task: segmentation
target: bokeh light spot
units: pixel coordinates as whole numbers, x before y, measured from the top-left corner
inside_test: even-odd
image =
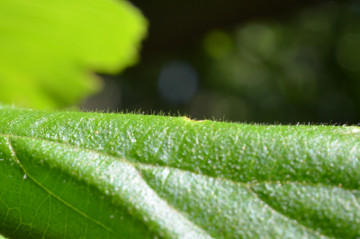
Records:
[[[250,24],[240,30],[237,39],[238,49],[240,53],[251,51],[244,56],[247,57],[253,57],[266,59],[270,57],[276,49],[277,45],[276,33],[273,28],[264,24]],[[251,52],[254,56],[247,56]]]
[[[185,62],[174,61],[165,65],[161,71],[160,75],[158,79],[158,89],[162,97],[166,100],[175,105],[182,104],[189,102],[193,97],[197,90],[198,78],[197,74],[195,70],[192,66]]]
[[[204,48],[206,53],[211,57],[215,59],[220,59],[229,56],[233,51],[233,41],[231,36],[227,33],[223,31],[217,30],[213,30],[206,35],[204,41]]]

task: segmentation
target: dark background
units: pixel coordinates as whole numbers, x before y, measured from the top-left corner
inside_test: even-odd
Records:
[[[139,63],[116,76],[103,76],[106,84],[102,93],[87,100],[82,107],[91,110],[130,111],[141,111],[147,113],[184,114],[196,119],[223,119],[228,121],[270,123],[310,123],[357,124],[360,119],[360,1],[290,1],[280,0],[274,1],[258,0],[250,1],[222,0],[192,1],[188,0],[176,1],[160,1],[132,0],[133,4],[141,9],[150,22],[148,37],[143,43]]]

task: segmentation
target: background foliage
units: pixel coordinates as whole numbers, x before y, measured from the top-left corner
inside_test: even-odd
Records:
[[[294,3],[254,1],[255,8],[250,3],[244,6],[236,1],[226,1],[218,6],[211,1],[204,9],[195,4],[179,3],[164,4],[162,8],[151,7],[141,1],[133,1],[144,9],[144,14],[149,16],[151,23],[149,36],[144,43],[142,60],[140,64],[117,77],[107,79],[107,96],[113,95],[112,105],[106,100],[101,104],[102,95],[85,105],[90,108],[105,108],[125,110],[161,111],[186,114],[199,119],[216,117],[237,121],[279,123],[295,123],[300,122],[353,124],[360,121],[359,79],[360,75],[359,59],[360,9],[358,1],[331,2],[327,1],[306,3],[299,6]],[[172,12],[171,7],[178,5],[183,16],[181,20],[176,21],[172,15],[163,12]],[[227,7],[228,15],[217,13],[211,8],[216,6],[223,13]],[[158,22],[162,21],[174,23],[175,28]],[[199,16],[192,16],[190,12],[198,10]],[[188,9],[189,13],[182,9],[191,5]],[[238,13],[234,13],[230,8],[235,8]],[[186,35],[181,37],[179,32]]]
[[[224,118],[232,121],[282,123],[296,123],[300,122],[352,124],[359,122],[360,104],[359,91],[360,63],[360,9],[358,1],[303,1],[299,3],[291,3],[281,0],[271,3],[260,0],[244,5],[237,1],[227,0],[220,4],[210,0],[207,5],[185,1],[162,2],[158,1],[150,4],[146,1],[136,0],[131,1],[141,9],[151,22],[149,36],[144,42],[141,63],[115,76],[103,75],[104,72],[115,73],[136,61],[135,51],[139,40],[144,34],[144,19],[126,2],[120,1],[124,8],[115,7],[112,0],[99,7],[96,13],[90,10],[92,4],[79,1],[73,2],[51,3],[44,15],[41,0],[19,1],[1,2],[2,11],[0,29],[1,38],[0,102],[44,108],[61,107],[77,105],[86,110],[142,110],[146,112],[160,111],[185,114],[195,118]],[[105,84],[101,83],[91,71],[100,72]],[[84,101],[85,97],[100,90],[103,84],[101,93]],[[117,52],[118,58],[107,58],[107,52]],[[77,16],[80,6],[84,6],[82,19]],[[64,11],[69,3],[72,7],[70,12]],[[68,63],[65,59],[73,59]]]

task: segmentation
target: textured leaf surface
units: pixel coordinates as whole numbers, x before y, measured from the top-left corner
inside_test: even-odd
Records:
[[[0,232],[10,238],[263,238],[355,238],[360,236],[360,129],[356,127],[310,126],[264,126],[190,120],[184,117],[147,116],[128,114],[108,114],[68,112],[44,112],[18,109],[2,106],[0,112]]]
[[[90,93],[96,92],[100,85],[95,76],[91,74],[90,70],[112,73],[121,69],[135,62],[139,40],[144,36],[146,23],[140,13],[126,1],[120,0],[21,0],[0,0],[0,101],[35,107],[51,107],[64,106],[76,103]]]

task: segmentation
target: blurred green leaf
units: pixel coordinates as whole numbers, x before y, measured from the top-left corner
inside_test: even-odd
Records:
[[[114,73],[134,63],[137,59],[138,46],[146,31],[146,22],[139,11],[126,1],[104,0],[0,0],[0,102],[15,103],[23,106],[43,108],[54,107],[61,107],[77,103],[86,96],[99,90],[102,83],[90,71],[96,71],[106,73]]]
[[[308,126],[282,126],[252,125],[207,121],[194,121],[184,117],[149,116],[129,114],[109,114],[66,112],[45,112],[0,106],[0,232],[11,238],[142,238],[325,238],[356,238],[360,236],[360,146],[360,127]]]

